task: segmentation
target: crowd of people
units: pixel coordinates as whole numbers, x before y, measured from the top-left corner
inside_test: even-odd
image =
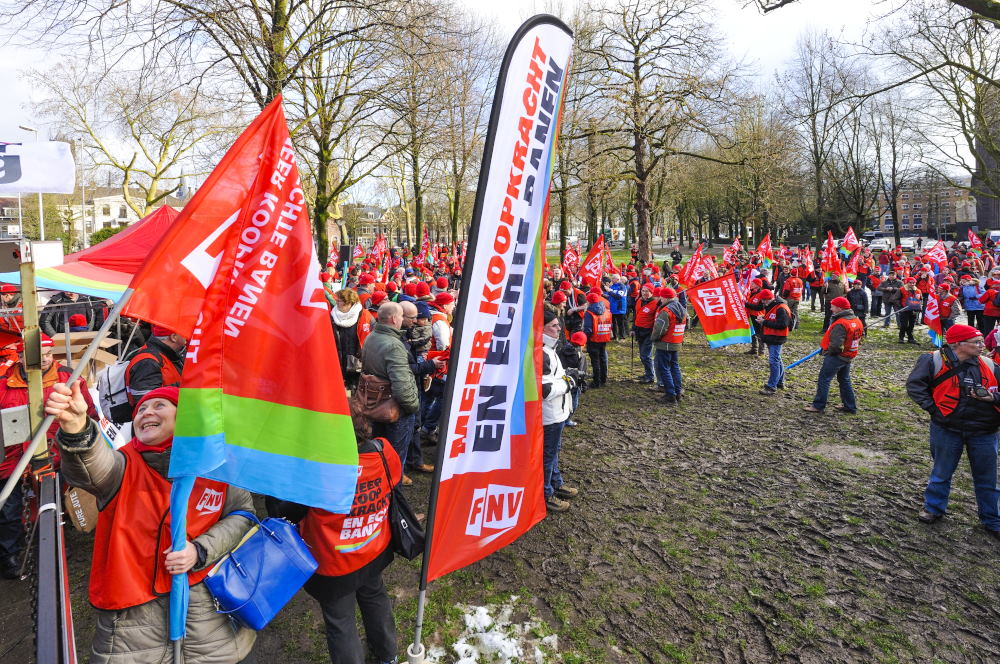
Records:
[[[134,348],[126,353],[124,420],[131,420],[134,439],[116,451],[101,442],[94,405],[84,380],[67,387],[68,371],[53,360],[54,336],[73,328],[93,329],[104,314],[101,302],[66,293],[57,295],[43,338],[42,370],[47,412],[57,417],[49,434],[66,482],[94,494],[102,511],[96,532],[89,594],[99,618],[90,662],[170,662],[165,593],[171,574],[189,572],[192,591],[185,648],[188,662],[250,662],[254,632],[233,627],[228,618],[216,613],[202,581],[209,568],[244,536],[252,524],[234,511],[253,511],[253,498],[243,490],[204,480],[195,489],[222,493],[216,511],[188,513],[190,541],[182,551],[160,552],[171,483],[167,477],[186,340],[169,329],[133,321]],[[699,280],[730,271],[739,279],[754,336],[746,354],[768,357],[769,372],[760,394],[770,396],[785,388],[783,347],[799,325],[806,306],[823,316],[822,361],[814,399],[803,409],[818,414],[827,408],[831,381],[838,379],[841,413],[855,413],[858,408],[849,373],[870,325],[897,325],[900,343],[917,343],[913,329],[935,299],[945,346],[920,357],[907,386],[910,396],[931,415],[931,443],[934,463],[919,519],[933,524],[946,513],[951,479],[963,449],[969,449],[981,521],[993,536],[1000,537],[997,476],[1000,368],[984,351],[997,352],[994,327],[1000,318],[1000,269],[991,252],[977,253],[960,244],[950,251],[945,265],[931,265],[924,254],[909,256],[899,248],[875,254],[863,248],[849,283],[839,274],[825,274],[810,252],[782,247],[771,257],[736,252]],[[392,423],[372,422],[351,407],[361,465],[356,499],[385,512],[392,486],[412,484],[411,474],[435,471],[428,449],[437,443],[463,267],[460,258],[444,252],[430,262],[370,256],[341,274],[332,263],[323,272],[341,372],[348,392],[362,389],[370,378],[387,384],[402,415]],[[699,324],[685,296],[680,246],[667,262],[646,264],[635,257],[594,279],[581,278],[558,264],[545,267],[542,330],[543,483],[547,511],[569,511],[581,490],[562,474],[559,461],[564,428],[573,427],[583,391],[603,389],[609,380],[608,346],[632,340],[637,346],[642,372],[630,379],[649,385],[667,407],[676,407],[686,399],[680,356],[687,330]],[[305,590],[320,603],[331,661],[361,664],[366,656],[354,617],[359,606],[370,654],[385,664],[398,658],[395,627],[382,573],[392,558],[387,531],[341,556],[345,516],[268,499],[267,510],[298,522],[320,565]],[[17,578],[24,541],[19,494],[0,513],[0,570],[5,578]],[[0,409],[28,403],[23,343],[0,379]],[[0,287],[0,319],[9,330],[22,324],[16,287]],[[24,447],[7,447],[0,478],[8,478]],[[955,322],[964,310],[968,325]]]

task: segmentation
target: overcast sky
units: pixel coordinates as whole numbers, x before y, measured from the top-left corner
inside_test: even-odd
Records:
[[[800,34],[809,28],[825,28],[852,40],[861,39],[869,17],[879,13],[872,11],[872,0],[804,0],[762,17],[755,8],[742,8],[742,0],[709,0],[716,7],[720,32],[727,38],[734,56],[756,64],[759,74],[767,79],[789,59]],[[31,90],[19,77],[19,72],[30,67],[43,66],[52,59],[46,51],[5,46],[0,49],[0,90],[4,91],[4,102],[0,107],[0,141],[34,140],[32,135],[17,129],[22,124],[46,130],[31,114],[29,106]],[[459,0],[471,9],[495,20],[501,27],[505,39],[510,36],[521,22],[547,4],[534,0]],[[564,0],[564,6],[571,8],[576,3],[572,0]]]

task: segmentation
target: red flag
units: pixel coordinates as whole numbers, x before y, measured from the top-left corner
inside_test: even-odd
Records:
[[[826,276],[830,276],[834,274],[840,274],[842,270],[842,266],[839,258],[837,254],[836,244],[832,236],[832,232],[828,231],[828,237],[824,245],[821,263],[821,268],[824,272]]]
[[[742,247],[739,237],[735,237],[732,244],[723,251],[723,265],[735,265],[738,254],[741,251]]]
[[[849,226],[847,231],[841,244],[841,248],[845,254],[849,254],[853,252],[861,246],[856,237],[853,227]]]
[[[715,348],[738,343],[751,343],[751,326],[734,273],[728,273],[723,276],[691,287],[687,292],[689,298],[697,313],[710,347]]]
[[[926,252],[924,257],[931,263],[936,264],[939,268],[944,267],[947,263],[947,252],[945,247],[943,241],[939,240],[931,249]]]
[[[707,274],[710,279],[718,278],[719,275],[714,258],[713,256],[703,256],[702,262],[704,270],[702,276]],[[696,277],[695,281],[697,281]]]
[[[983,248],[983,244],[981,240],[976,233],[975,234],[970,228],[968,231],[969,244],[970,248],[974,250],[977,254],[981,256]]]
[[[591,248],[586,258],[580,267],[580,276],[594,284],[599,284],[603,273],[603,262],[604,240],[602,234]]]
[[[604,262],[603,271],[609,273],[613,273],[616,269],[609,249],[605,245],[604,256]]]
[[[940,302],[937,293],[930,293],[928,298],[923,317],[924,322],[928,328],[928,332],[935,344],[941,346],[940,341],[943,336],[942,327],[940,317]]]
[[[770,235],[768,232],[758,245],[756,252],[762,259],[762,266],[765,268],[770,267],[774,260]]]
[[[563,270],[569,274],[575,274],[579,267],[579,256],[575,249],[571,246],[568,246],[565,252],[563,262]]]
[[[685,265],[682,267],[677,276],[680,287],[685,288],[695,283],[695,273],[697,268],[698,273],[702,269],[702,255],[703,245],[699,244],[695,252]]]
[[[352,258],[355,259],[363,258],[365,255],[364,249],[360,243],[353,249]]]

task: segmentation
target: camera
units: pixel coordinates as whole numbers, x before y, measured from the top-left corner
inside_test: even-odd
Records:
[[[986,388],[982,386],[973,386],[970,391],[974,396],[982,398],[992,398],[992,392]]]

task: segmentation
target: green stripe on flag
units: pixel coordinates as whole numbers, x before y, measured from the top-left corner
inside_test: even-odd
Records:
[[[714,340],[718,340],[741,336],[748,336],[750,333],[749,327],[748,329],[744,329],[728,330],[714,334],[706,335],[708,339]]]
[[[349,415],[318,412],[292,406],[250,398],[223,394],[221,388],[181,388],[175,435],[179,437],[205,437],[225,433],[226,444],[323,463],[356,465],[357,461],[353,424]]]

